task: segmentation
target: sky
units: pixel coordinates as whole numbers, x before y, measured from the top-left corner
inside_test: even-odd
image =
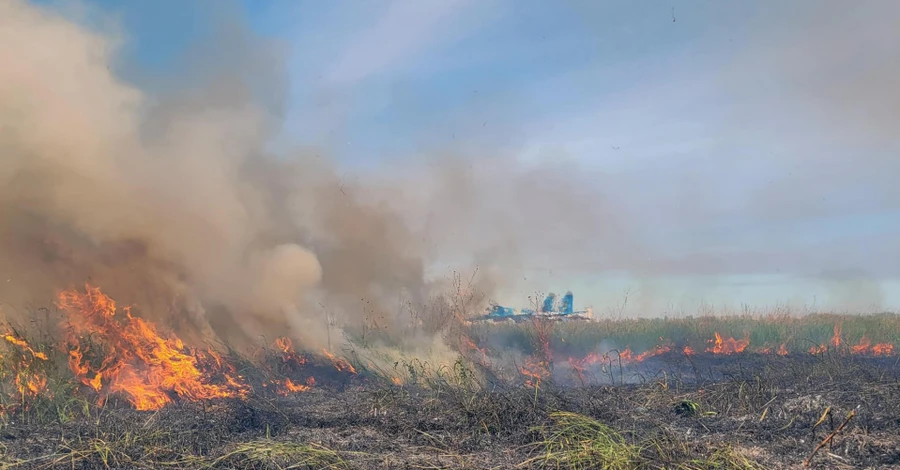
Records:
[[[192,54],[228,54],[228,49],[213,51],[190,49],[224,17],[240,19],[252,32],[276,44],[284,68],[286,99],[271,100],[283,118],[273,146],[307,145],[329,150],[349,176],[401,167],[436,154],[451,153],[487,161],[499,155],[521,168],[555,168],[577,190],[563,189],[564,178],[535,188],[534,200],[552,199],[556,190],[579,196],[565,199],[569,213],[547,230],[566,232],[574,222],[571,234],[520,242],[509,276],[520,280],[498,294],[503,302],[516,303],[537,290],[575,291],[576,307],[612,308],[625,300],[638,312],[692,312],[704,305],[740,310],[741,305],[871,310],[900,308],[900,154],[900,94],[899,3],[891,0],[852,2],[802,0],[793,2],[643,1],[434,0],[179,2],[90,0],[86,3],[114,17],[123,34],[122,73],[135,81],[163,87],[169,72]],[[50,2],[61,8],[73,8],[71,2]]]

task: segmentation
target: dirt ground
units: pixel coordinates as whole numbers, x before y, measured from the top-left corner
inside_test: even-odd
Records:
[[[450,468],[536,468],[560,465],[539,457],[545,455],[554,412],[576,412],[614,430],[638,452],[634,460],[618,468],[758,468],[789,469],[900,468],[900,365],[897,358],[739,356],[695,357],[690,364],[675,356],[658,359],[637,384],[565,386],[544,383],[537,389],[486,380],[473,384],[390,385],[360,377],[348,386],[317,388],[288,397],[267,397],[200,403],[179,403],[154,412],[136,412],[113,400],[100,408],[73,401],[70,408],[8,416],[0,431],[0,468],[348,468],[377,469]],[[599,451],[579,461],[580,468],[605,468]],[[844,423],[843,428],[804,465],[805,458]],[[570,442],[563,452],[576,452],[585,442]],[[693,370],[691,375],[679,375],[678,370]],[[573,463],[558,468],[577,468]]]

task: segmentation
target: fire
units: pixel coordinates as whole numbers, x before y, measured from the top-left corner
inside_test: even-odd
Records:
[[[357,373],[354,367],[349,362],[342,358],[337,357],[325,349],[322,349],[323,353],[326,357],[330,359],[335,368],[339,371],[344,372],[348,372],[352,374],[356,374]]]
[[[624,364],[639,363],[653,357],[667,353],[673,350],[673,346],[665,345],[659,345],[651,349],[640,353],[636,353],[628,347],[618,351],[618,359],[610,359],[610,352],[602,356],[593,352],[581,358],[575,357],[569,357],[568,362],[576,376],[583,379],[585,369],[590,365],[603,361],[610,363],[617,360]],[[750,340],[745,338],[740,340],[714,332],[714,339],[707,341],[713,345],[705,349],[707,353],[728,355],[746,352],[750,344]],[[867,336],[863,336],[859,344],[849,348],[850,353],[859,355],[882,356],[890,356],[894,354],[894,345],[890,343],[873,344]],[[808,351],[812,354],[819,354],[832,349],[839,349],[841,345],[845,343],[842,337],[842,328],[840,324],[835,324],[832,336],[826,344],[811,347]],[[521,369],[522,374],[533,379],[543,378],[547,376],[542,370],[542,362],[536,353]],[[785,356],[790,354],[786,341],[776,347],[766,346],[754,349],[755,353]],[[698,353],[690,346],[682,346],[681,351],[687,356],[692,356]],[[533,381],[529,381],[529,385],[533,385]]]
[[[464,334],[460,335],[460,343],[463,349],[467,351],[479,352],[482,358],[486,358],[488,355],[487,351],[483,348],[479,348],[471,338]]]
[[[15,336],[11,333],[8,333],[3,336],[6,341],[22,349],[27,351],[34,357],[45,361],[48,360],[48,356],[44,353],[35,351],[24,339],[19,338]]]
[[[569,364],[572,366],[573,370],[582,382],[584,381],[584,370],[587,366],[595,364],[604,360],[604,357],[596,353],[593,352],[582,358],[578,358],[570,357],[568,360]]]
[[[714,346],[711,348],[707,348],[706,351],[715,354],[727,354],[741,353],[748,347],[750,343],[749,339],[736,340],[732,337],[725,339],[718,332],[714,332],[715,340],[710,340],[710,342],[714,342]]]
[[[838,348],[841,344],[841,339],[842,325],[839,323],[835,325],[833,331],[833,336],[830,343],[832,347]]]
[[[669,345],[657,345],[652,349],[636,354],[629,348],[625,348],[619,352],[619,358],[622,363],[635,363],[642,362],[650,358],[670,352],[673,348]],[[686,354],[693,354],[693,350],[689,348],[685,348],[684,350]]]
[[[47,378],[40,375],[29,375],[21,373],[17,373],[15,381],[17,389],[22,397],[35,397],[45,390],[47,385]]]
[[[316,382],[311,378],[307,382],[307,384],[295,384],[290,378],[286,378],[283,382],[276,382],[277,388],[276,390],[279,395],[286,396],[289,394],[309,391]]]
[[[829,350],[829,345],[836,350],[841,346],[842,341],[841,337],[842,331],[842,325],[839,323],[834,325],[833,330],[833,335],[830,340],[828,345],[824,344],[817,346],[812,346],[809,350],[810,354],[820,354],[825,352]]]
[[[525,365],[521,366],[520,369],[521,374],[526,377],[526,387],[539,388],[541,381],[551,376],[549,365],[546,361],[542,361],[532,357],[527,357],[525,363]]]
[[[871,341],[867,335],[863,335],[858,345],[840,347],[844,342],[842,338],[842,325],[839,323],[834,326],[833,335],[827,344],[822,344],[818,346],[813,346],[808,350],[812,354],[820,354],[832,349],[846,354],[848,352],[855,355],[889,356],[893,355],[894,345],[890,343],[885,343],[871,344]]]
[[[24,339],[10,332],[3,335],[4,340],[19,349],[19,353],[9,358],[13,363],[14,382],[20,399],[23,401],[35,398],[42,394],[49,395],[47,388],[48,380],[46,376],[36,365],[38,361],[48,361],[49,359],[46,353],[34,350]]]
[[[107,395],[122,394],[137,410],[156,410],[172,402],[174,397],[192,400],[247,396],[249,389],[230,366],[225,366],[218,355],[211,351],[204,353],[187,348],[176,335],[161,336],[153,324],[132,315],[130,308],[117,309],[115,301],[101,292],[99,288],[87,285],[84,294],[74,289],[59,294],[58,306],[66,314],[65,325],[68,332],[66,341],[69,357],[69,368],[82,383],[101,393],[101,402]],[[213,379],[218,379],[225,384],[212,384]],[[88,336],[92,342],[87,344]]]
[[[649,358],[669,352],[672,349],[671,346],[667,346],[656,346],[655,349],[646,351],[634,357],[634,361],[641,362]]]
[[[97,392],[100,392],[102,385],[102,373],[97,371],[93,379],[89,378],[90,368],[83,361],[83,355],[79,348],[77,346],[69,351],[68,364],[69,368],[83,384],[89,386]]]
[[[282,353],[282,359],[284,363],[293,362],[299,365],[305,365],[307,362],[306,358],[297,353],[294,349],[292,341],[286,337],[280,337],[275,340],[275,345]]]
[[[593,352],[582,358],[574,358],[570,357],[569,362],[575,367],[583,369],[585,366],[594,364],[602,361],[604,357],[597,353]]]
[[[229,397],[246,398],[252,390],[233,365],[214,349],[189,348],[177,335],[160,331],[157,326],[133,314],[129,307],[120,307],[97,287],[86,285],[84,290],[71,290],[60,293],[57,304],[64,315],[62,325],[66,337],[61,346],[68,368],[85,392],[96,395],[101,404],[113,396],[121,396],[138,410],[157,410],[176,400],[195,401]],[[6,346],[11,353],[2,359],[11,366],[0,369],[0,379],[16,385],[6,389],[27,408],[29,399],[51,395],[46,366],[53,366],[46,348],[34,347],[20,335],[11,330],[1,335],[0,345]],[[308,359],[296,351],[290,338],[281,337],[274,340],[275,362],[274,370],[265,368],[264,386],[282,396],[309,391],[316,386],[316,378],[296,379],[306,367],[315,368],[323,364],[318,362],[310,367]],[[618,361],[624,364],[638,363],[673,351],[680,351],[689,357],[703,350],[686,345],[677,347],[661,338],[656,347],[639,353],[627,347],[618,352],[618,356],[593,352],[581,358],[569,357],[568,362],[577,376],[583,379],[585,370],[590,366],[599,363],[610,365]],[[537,388],[552,376],[554,364],[550,341],[553,323],[536,320],[535,352],[519,369],[526,386]],[[863,336],[857,345],[850,345],[842,336],[842,324],[835,324],[832,338],[809,349],[812,355],[836,349],[845,354],[888,356],[895,354],[891,343],[874,344],[868,336]],[[745,352],[751,344],[749,339],[737,339],[715,332],[706,353],[730,355]],[[347,360],[323,348],[322,353],[339,373],[357,374],[355,367]],[[487,358],[489,352],[463,333],[459,345],[461,353]],[[788,355],[787,343],[771,343],[752,350],[764,354]],[[403,385],[401,377],[389,377],[394,384]]]
[[[892,355],[894,349],[893,344],[887,343],[881,343],[872,345],[868,336],[864,335],[858,344],[851,347],[851,352],[854,354],[867,354],[877,356],[887,356]]]

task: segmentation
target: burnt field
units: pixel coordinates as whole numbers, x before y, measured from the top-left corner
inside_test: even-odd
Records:
[[[900,468],[900,359],[889,340],[898,323],[895,316],[843,316],[699,318],[558,323],[538,318],[526,325],[486,325],[466,322],[451,309],[432,319],[441,354],[398,354],[404,342],[390,344],[391,336],[367,331],[365,338],[346,329],[341,350],[296,350],[290,338],[280,337],[257,348],[240,352],[224,345],[190,346],[169,330],[140,317],[140,312],[121,306],[94,286],[63,292],[44,322],[6,330],[0,360],[0,468],[308,468],[312,469],[475,468],[738,469],[791,468]]]
[[[336,2],[0,0],[0,469],[606,469],[615,470],[900,469],[900,314],[876,311],[900,306],[900,271],[897,113],[900,108],[900,2],[892,8],[809,8],[798,3],[655,2],[380,1],[339,8]]]
[[[398,364],[409,371],[403,382],[366,370],[347,372],[311,360],[284,373],[297,376],[318,374],[317,384],[295,393],[281,393],[259,384],[243,396],[192,401],[169,392],[172,402],[155,410],[137,411],[126,397],[111,395],[100,404],[85,394],[72,392],[29,398],[19,406],[8,402],[0,434],[1,468],[489,468],[667,468],[702,469],[801,468],[900,468],[900,365],[895,357],[860,357],[833,352],[820,355],[700,354],[692,356],[670,352],[630,367],[631,379],[616,385],[577,385],[555,383],[562,371],[531,385],[502,379],[473,362],[461,360],[451,365],[431,368],[426,364]],[[275,355],[269,359],[274,366],[285,358]],[[262,376],[241,378],[260,384]]]

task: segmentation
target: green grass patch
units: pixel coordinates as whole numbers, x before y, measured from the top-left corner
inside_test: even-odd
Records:
[[[545,437],[536,444],[538,454],[524,462],[519,466],[536,466],[540,468],[591,469],[626,470],[639,468],[641,448],[628,443],[624,436],[602,423],[584,415],[570,412],[555,412],[550,414],[551,424],[536,429]]]

